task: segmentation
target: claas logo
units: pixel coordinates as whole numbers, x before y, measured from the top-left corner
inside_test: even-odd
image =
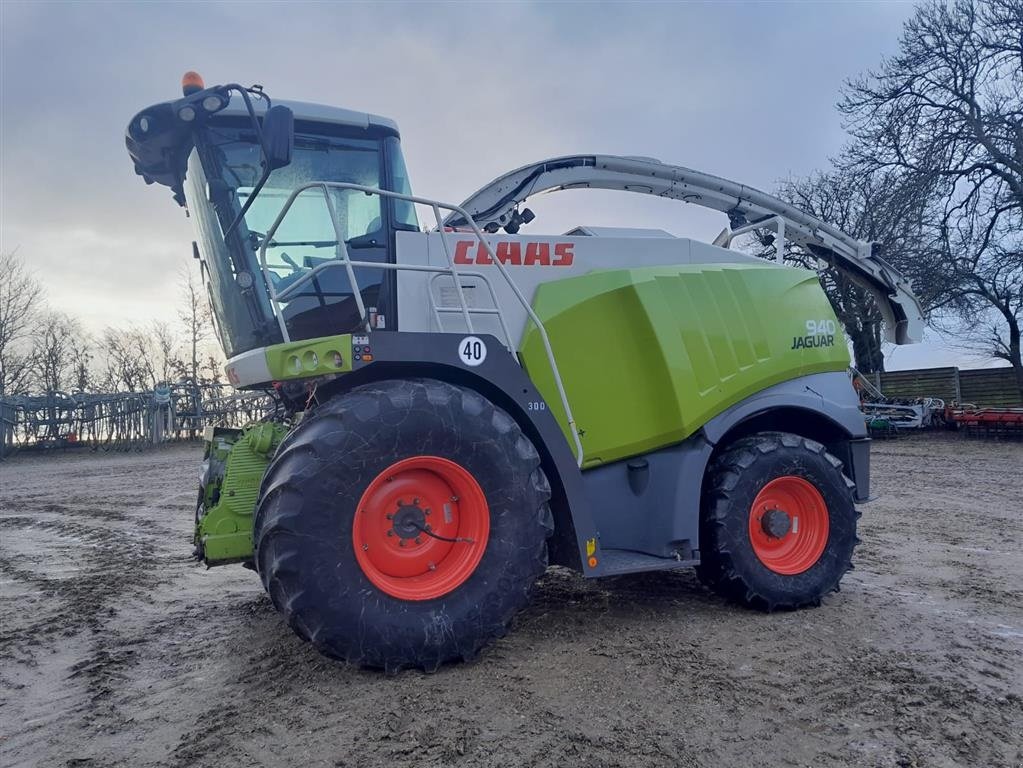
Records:
[[[518,266],[572,266],[574,256],[573,251],[574,243],[518,242],[498,242],[494,250],[494,255],[502,264]],[[493,265],[493,260],[485,245],[475,240],[463,240],[456,243],[454,262],[460,265]]]

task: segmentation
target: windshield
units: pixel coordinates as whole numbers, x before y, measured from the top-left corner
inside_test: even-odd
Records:
[[[418,230],[413,205],[399,201],[393,204],[378,195],[329,188],[329,202],[322,189],[309,189],[297,196],[266,248],[268,275],[280,299],[290,338],[299,339],[349,332],[359,327],[362,321],[346,269],[336,268],[325,270],[298,286],[296,282],[313,268],[339,258],[334,220],[353,261],[391,262],[392,229]],[[288,166],[274,170],[246,213],[239,233],[242,238],[231,246],[245,249],[244,259],[250,263],[259,283],[257,253],[291,193],[297,188],[314,181],[331,181],[408,192],[407,176],[397,137],[333,136],[303,134],[300,130],[296,135],[292,161]],[[262,154],[251,129],[213,126],[206,130],[204,163],[207,176],[221,181],[205,196],[225,203],[216,205],[218,212],[228,208],[236,213],[247,201],[260,179]],[[391,292],[385,270],[364,267],[355,269],[356,282],[367,313],[377,327],[386,327]]]
[[[249,231],[261,241],[280,212],[289,195],[298,187],[316,181],[346,182],[371,187],[384,187],[380,141],[372,139],[336,139],[297,136],[291,165],[275,170],[246,213],[245,222]],[[311,189],[301,193],[276,231],[273,241],[267,249],[267,261],[272,273],[282,278],[290,276],[299,267],[309,268],[319,260],[332,257],[337,237],[323,190]],[[216,144],[224,153],[224,177],[233,189],[239,206],[244,205],[262,174],[260,149],[244,134],[216,131],[220,139]],[[382,197],[349,190],[330,189],[329,194],[344,241],[375,235],[383,237]]]

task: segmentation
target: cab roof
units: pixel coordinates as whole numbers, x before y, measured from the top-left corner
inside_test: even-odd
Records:
[[[384,128],[397,134],[398,127],[395,121],[378,115],[314,103],[274,99],[273,106],[282,105],[292,110],[296,121],[307,121],[365,129],[372,127]],[[240,96],[234,93],[228,106],[218,113],[218,115],[237,117],[247,117],[248,113]],[[255,111],[260,114],[266,111],[266,102],[258,98],[252,100]]]
[[[155,104],[139,112],[130,122],[126,131],[126,145],[136,172],[148,184],[157,183],[171,188],[175,199],[181,206],[185,205],[183,186],[188,155],[193,146],[193,123],[179,119],[178,110],[184,102],[195,102],[208,94],[215,95],[224,91],[224,85],[189,94],[183,99]],[[310,124],[315,124],[373,131],[399,136],[397,124],[392,120],[381,116],[335,107],[296,101],[274,100],[273,104],[290,108],[297,123],[305,123],[307,132]],[[218,120],[224,117],[249,120],[249,115],[243,99],[236,93],[232,93],[228,104],[215,112],[211,119]],[[267,101],[253,94],[251,100],[255,114],[260,115],[267,111]]]

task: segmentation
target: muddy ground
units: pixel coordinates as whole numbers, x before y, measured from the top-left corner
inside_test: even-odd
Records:
[[[821,609],[766,615],[724,605],[684,572],[587,582],[565,571],[550,571],[513,632],[474,663],[390,678],[328,662],[291,634],[266,599],[254,574],[237,566],[206,571],[189,559],[190,522],[200,448],[192,445],[131,454],[19,457],[0,465],[0,763],[4,766],[518,766],[1020,766],[1023,755],[1023,445],[937,436],[874,443],[874,489],[882,498],[864,508],[856,569]]]

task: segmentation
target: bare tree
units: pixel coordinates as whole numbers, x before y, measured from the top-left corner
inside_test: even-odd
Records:
[[[223,360],[220,356],[209,354],[201,370],[206,374],[203,377],[203,381],[214,385],[222,385]]]
[[[84,389],[88,384],[88,372],[90,356],[90,342],[76,320],[65,313],[49,311],[40,315],[33,333],[30,360],[30,369],[34,388],[45,392],[72,389]]]
[[[932,214],[938,230],[933,249],[941,255],[941,270],[933,277],[947,285],[944,299],[933,304],[933,310],[948,312],[966,320],[966,331],[983,328],[983,341],[989,354],[1012,364],[1023,396],[1023,360],[1020,355],[1023,314],[1023,0],[958,0],[948,4],[931,0],[920,6],[905,26],[898,54],[884,61],[879,70],[850,83],[839,107],[850,119],[849,128],[855,139],[848,152],[852,167],[863,173],[891,172],[932,201]]]
[[[212,320],[210,308],[201,282],[192,269],[185,267],[180,274],[180,289],[181,303],[178,313],[179,320],[184,330],[188,356],[186,375],[191,382],[198,383],[203,363],[202,358],[204,344],[212,335]]]
[[[938,258],[931,245],[934,235],[927,214],[927,197],[919,195],[915,185],[907,186],[891,171],[863,173],[846,167],[840,159],[833,171],[786,181],[777,192],[782,199],[860,239],[883,244],[885,257],[912,279],[925,306],[944,299],[944,281],[933,280]],[[823,286],[852,345],[855,366],[863,372],[884,371],[880,312],[870,294],[797,244],[787,241],[784,257],[787,262],[818,271]],[[775,248],[773,236],[760,239],[760,256],[774,258]]]
[[[171,327],[168,323],[156,320],[151,323],[151,349],[153,360],[154,374],[158,382],[169,383],[176,371],[180,372],[184,365],[182,361],[175,356],[178,346],[178,340]]]
[[[137,327],[126,329],[105,328],[102,339],[102,345],[105,351],[105,368],[103,386],[109,390],[136,391],[134,392],[151,390],[158,382],[158,376],[163,369],[158,350],[150,333]]]
[[[87,336],[83,338],[83,344],[76,350],[77,356],[71,372],[71,387],[74,392],[80,393],[93,391],[94,385],[94,377],[92,363],[94,358],[91,340]]]
[[[43,301],[43,292],[40,284],[16,252],[0,254],[0,397],[21,391],[28,385],[31,367],[31,338]]]

